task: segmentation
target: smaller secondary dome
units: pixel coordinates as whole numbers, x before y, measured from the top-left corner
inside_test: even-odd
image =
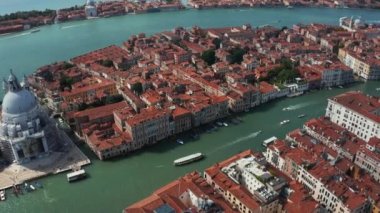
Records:
[[[18,91],[12,92],[14,91],[8,91],[4,97],[3,99],[2,108],[3,113],[12,114],[20,114],[28,112],[33,109],[37,106],[37,102],[35,96],[29,91],[25,89],[23,89]]]
[[[95,0],[87,0],[86,5],[89,6],[95,6]]]

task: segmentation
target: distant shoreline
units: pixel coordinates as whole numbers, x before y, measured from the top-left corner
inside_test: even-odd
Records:
[[[372,7],[333,7],[313,5],[309,6],[301,5],[295,5],[290,8],[284,5],[266,5],[244,6],[245,5],[239,6],[220,6],[200,8],[195,8],[190,5],[182,5],[183,7],[175,9],[166,10],[164,9],[158,8],[158,10],[150,11],[141,11],[127,12],[123,14],[110,15],[110,16],[82,18],[80,19],[75,19],[64,21],[58,21],[60,22],[55,21],[35,26],[30,26],[27,28],[20,29],[13,31],[6,32],[2,33],[1,30],[1,25],[2,21],[0,21],[0,36],[5,36],[31,30],[34,28],[40,27],[46,25],[51,25],[59,23],[64,23],[76,21],[90,20],[100,18],[107,18],[116,16],[135,15],[150,13],[159,13],[179,11],[186,10],[207,10],[230,9],[252,9],[263,8],[268,9],[266,8],[272,9],[270,8],[277,9],[287,9],[291,10],[296,9],[319,8],[332,9],[340,9],[347,10],[351,9],[355,10],[362,9],[379,10],[380,8]],[[43,10],[32,10],[30,11],[19,11],[3,15],[0,15],[0,18],[9,15],[18,13],[41,12]],[[49,17],[54,21],[58,15],[56,13],[53,17]],[[70,9],[68,8],[56,9],[56,11],[61,10],[65,10]],[[83,5],[76,5],[71,8],[76,7],[83,7]],[[50,10],[49,8],[45,10]]]

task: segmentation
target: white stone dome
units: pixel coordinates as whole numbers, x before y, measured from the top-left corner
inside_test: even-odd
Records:
[[[30,91],[25,89],[22,89],[18,91],[8,91],[4,97],[3,99],[2,108],[2,112],[4,113],[11,114],[15,115],[29,112],[37,106],[37,102],[35,97]]]
[[[87,0],[86,5],[89,6],[95,6],[95,1],[93,0]]]

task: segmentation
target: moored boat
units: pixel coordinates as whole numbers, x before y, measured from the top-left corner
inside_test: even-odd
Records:
[[[265,140],[264,139],[263,146],[265,146],[266,147],[272,143],[277,140],[277,137],[273,136],[269,138]]]
[[[296,117],[301,118],[302,118],[306,116],[305,114],[301,114]]]
[[[296,97],[301,95],[304,93],[301,91],[297,92],[296,92],[288,94],[287,97]]]
[[[5,194],[5,190],[0,190],[0,200],[3,201],[6,199]]]
[[[184,141],[180,139],[177,139],[176,142],[182,145],[184,144]]]
[[[31,184],[29,185],[30,187],[30,189],[34,191],[35,190],[37,189]]]
[[[67,178],[68,182],[71,182],[85,178],[87,175],[84,169],[79,169],[81,170],[74,171],[67,174]]]
[[[196,154],[192,154],[178,159],[174,160],[174,162],[173,162],[175,166],[183,165],[188,164],[195,161],[202,159],[205,156],[201,153],[194,153]]]

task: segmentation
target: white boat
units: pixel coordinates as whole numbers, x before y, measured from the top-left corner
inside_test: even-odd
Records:
[[[282,125],[286,124],[290,122],[290,120],[285,120],[281,122],[280,121],[280,125]]]
[[[216,123],[219,127],[223,126],[223,123],[221,122],[216,122]]]
[[[202,159],[204,157],[202,153],[194,153],[196,154],[192,154],[175,160],[174,160],[173,164],[177,166],[186,164]]]
[[[306,116],[305,114],[302,114],[297,116],[298,118],[302,118]]]
[[[31,184],[29,185],[30,187],[33,191],[37,189]]]
[[[3,190],[1,190],[0,193],[0,200],[3,201],[6,199],[5,195],[5,191]]]
[[[84,169],[79,169],[81,170],[74,171],[67,174],[67,178],[68,182],[70,182],[85,178],[86,177],[86,173]]]
[[[265,146],[266,147],[272,143],[277,140],[277,137],[273,136],[272,137],[265,140],[264,139],[263,146]]]
[[[290,5],[286,7],[289,9],[293,9],[294,7]]]
[[[177,139],[176,142],[183,145],[184,143],[184,141],[180,139]]]
[[[341,85],[337,87],[341,88],[339,89],[341,89],[345,88]]]
[[[283,111],[290,111],[292,109],[290,107],[286,107],[281,110]]]
[[[228,127],[228,123],[224,122],[223,121],[223,125],[226,127]]]
[[[35,33],[40,31],[40,29],[34,29],[36,30],[32,30],[31,33]]]
[[[296,97],[301,95],[304,93],[301,91],[297,92],[294,92],[287,95],[287,97]]]

